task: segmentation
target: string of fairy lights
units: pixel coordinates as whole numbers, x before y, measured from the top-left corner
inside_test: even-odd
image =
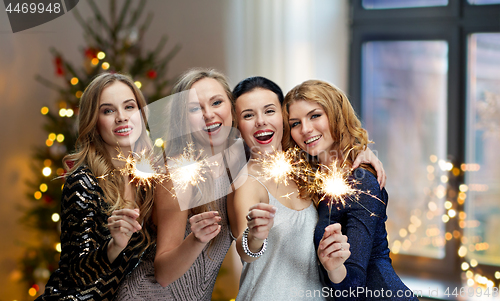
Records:
[[[458,184],[458,190],[451,185],[447,185],[451,177],[457,177],[467,172],[476,172],[480,170],[481,166],[475,163],[456,166],[443,160],[438,160],[437,156],[433,155],[430,158],[430,163],[427,167],[427,180],[432,181],[437,180],[438,184],[434,184],[432,188],[426,187],[427,192],[435,197],[427,201],[427,213],[417,209],[412,211],[408,227],[399,229],[399,237],[391,241],[391,252],[397,254],[403,251],[408,251],[413,243],[418,242],[419,246],[444,247],[446,242],[456,238],[461,243],[456,253],[461,259],[460,267],[464,284],[469,287],[479,287],[485,290],[499,285],[500,271],[495,271],[493,275],[485,276],[478,270],[480,262],[474,258],[474,252],[487,251],[491,246],[479,236],[468,237],[463,233],[465,229],[479,227],[481,222],[467,217],[464,207],[468,191],[479,191],[483,192],[488,190],[488,185],[480,184]],[[422,219],[430,221],[439,216],[443,224],[445,224],[456,218],[459,229],[444,232],[436,223],[423,224]],[[441,204],[435,203],[435,199],[445,201]],[[425,230],[420,227],[426,225]],[[424,234],[418,238],[419,233]],[[447,173],[439,176],[442,172]]]

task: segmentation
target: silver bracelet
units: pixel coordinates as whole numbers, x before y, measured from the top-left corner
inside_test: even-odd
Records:
[[[262,256],[266,250],[267,246],[267,237],[263,242],[263,243],[262,247],[260,251],[256,253],[254,253],[249,249],[248,244],[248,240],[249,228],[247,227],[243,233],[242,238],[242,246],[245,253],[246,254],[251,257],[256,258]]]

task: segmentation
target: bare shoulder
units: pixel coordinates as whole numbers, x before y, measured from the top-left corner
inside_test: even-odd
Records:
[[[241,198],[253,200],[256,203],[264,202],[267,203],[269,202],[268,198],[268,194],[266,189],[261,182],[259,182],[255,177],[247,175],[240,175],[238,179],[241,181],[238,186],[234,194],[234,198],[236,201]]]

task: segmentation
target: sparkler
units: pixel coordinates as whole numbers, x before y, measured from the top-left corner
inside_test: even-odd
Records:
[[[125,167],[120,171],[124,175],[129,175],[132,177],[130,183],[136,182],[138,186],[144,186],[144,189],[148,188],[152,188],[153,183],[161,183],[165,179],[165,175],[158,172],[158,168],[154,166],[154,159],[150,152],[143,150],[138,153],[133,152],[130,156],[126,157],[120,152],[118,155],[118,160],[125,162]]]
[[[356,202],[373,216],[377,215],[371,211],[359,202],[360,194],[365,194],[378,200],[383,203],[379,198],[371,194],[370,191],[364,191],[355,187],[360,182],[349,176],[350,172],[345,166],[345,161],[342,165],[335,160],[330,166],[322,165],[315,171],[311,167],[300,155],[301,150],[296,147],[283,152],[278,151],[271,153],[264,154],[261,159],[253,159],[261,165],[262,169],[258,174],[266,180],[273,179],[277,184],[280,182],[286,185],[291,178],[300,179],[306,183],[305,188],[312,194],[321,194],[320,202],[328,198],[329,200],[329,220],[331,217],[331,212],[333,203],[339,203],[345,206],[348,201]],[[292,192],[281,197],[288,198],[294,193]]]
[[[193,143],[189,143],[184,149],[182,154],[176,157],[170,158],[168,159],[169,179],[173,181],[175,191],[186,190],[189,185],[196,186],[199,191],[198,183],[206,181],[205,174],[210,170],[205,167],[218,166],[217,162],[211,163],[206,159],[200,159],[202,154],[202,149],[197,156]]]
[[[292,148],[284,152],[282,151],[276,151],[272,153],[268,153],[264,154],[262,158],[258,159],[254,159],[262,165],[262,171],[258,174],[263,177],[267,180],[273,179],[277,183],[282,182],[286,186],[291,176],[295,176],[301,174],[303,172],[299,166],[303,161],[298,159],[298,152],[301,151],[297,148]]]
[[[361,182],[349,177],[349,173],[345,168],[344,164],[339,166],[338,161],[334,160],[334,162],[329,166],[322,165],[315,174],[313,184],[309,187],[310,191],[323,194],[323,195],[319,202],[323,201],[327,196],[329,199],[329,224],[330,222],[331,213],[333,202],[340,203],[345,206],[348,200],[356,202],[363,208],[370,213],[371,216],[378,216],[360,203],[359,200],[361,194],[365,194],[378,200],[383,203],[379,198],[371,194],[370,191],[364,191],[354,187]]]
[[[328,198],[329,214],[330,219],[333,202],[339,203],[345,206],[348,201],[356,202],[373,216],[377,216],[359,202],[360,195],[365,194],[375,198],[383,203],[379,198],[373,195],[368,191],[361,190],[355,187],[361,182],[349,177],[350,172],[345,168],[345,164],[340,164],[335,160],[330,166],[322,165],[315,172],[308,163],[299,156],[300,148],[293,148],[283,152],[274,152],[270,154],[265,154],[262,158],[256,160],[262,165],[262,170],[259,174],[267,180],[273,179],[277,183],[281,182],[287,185],[290,178],[302,179],[306,184],[308,191],[313,194],[322,194],[320,202]],[[281,197],[290,198],[290,193]]]
[[[344,205],[346,204],[346,198],[351,198],[352,196],[356,197],[357,190],[353,188],[348,184],[356,184],[355,181],[349,181],[347,174],[341,167],[338,167],[336,161],[330,166],[322,165],[322,168],[318,169],[315,174],[314,179],[315,179],[312,188],[315,192],[324,194],[320,201],[322,201],[326,196]]]

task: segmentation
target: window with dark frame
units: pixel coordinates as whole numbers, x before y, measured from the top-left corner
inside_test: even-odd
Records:
[[[500,277],[500,162],[498,154],[500,147],[500,0],[351,0],[351,30],[349,90],[350,99],[375,144],[370,146],[382,161],[387,172],[389,200],[387,224],[393,263],[398,273],[420,278],[439,279],[461,286],[499,287]]]

